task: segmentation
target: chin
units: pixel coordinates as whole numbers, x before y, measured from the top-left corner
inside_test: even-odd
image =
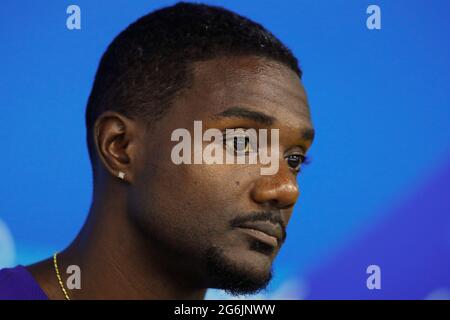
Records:
[[[246,249],[240,250],[227,250],[216,247],[211,247],[207,252],[207,270],[210,284],[209,287],[224,290],[230,294],[237,295],[253,294],[264,290],[270,282],[272,278],[272,258],[260,252]]]

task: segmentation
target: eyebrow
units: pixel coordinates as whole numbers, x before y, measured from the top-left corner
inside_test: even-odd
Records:
[[[269,126],[273,124],[277,119],[274,117],[261,112],[251,110],[243,107],[235,106],[236,107],[231,107],[211,117],[214,119],[219,118],[236,118],[247,119],[255,121]],[[301,140],[308,141],[313,141],[315,136],[315,130],[312,128],[307,128],[302,131],[300,136]]]
[[[237,106],[227,109],[213,116],[213,118],[236,118],[252,120],[259,123],[270,126],[276,121],[275,117],[268,115],[264,113]]]
[[[304,140],[311,141],[313,141],[315,136],[315,130],[312,128],[306,128],[308,129],[304,129],[301,134],[301,138]]]

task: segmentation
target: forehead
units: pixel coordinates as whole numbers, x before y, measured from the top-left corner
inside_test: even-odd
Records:
[[[305,91],[297,75],[289,68],[280,63],[265,58],[253,56],[239,56],[235,57],[224,57],[193,63],[191,67],[193,76],[190,88],[176,100],[174,108],[180,104],[184,110],[180,113],[186,115],[188,114],[199,120],[234,106],[238,106],[265,113],[272,116],[285,125],[298,127],[300,122],[310,127],[310,113]]]

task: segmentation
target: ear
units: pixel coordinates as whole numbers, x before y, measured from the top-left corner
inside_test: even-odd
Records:
[[[133,178],[132,161],[134,156],[132,147],[135,143],[136,132],[135,122],[121,114],[113,111],[106,111],[99,116],[95,123],[94,130],[94,141],[100,161],[108,172],[115,177],[119,177],[120,173],[125,173],[123,180],[130,182]]]

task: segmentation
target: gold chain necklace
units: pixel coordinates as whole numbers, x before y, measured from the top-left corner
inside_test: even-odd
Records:
[[[70,298],[65,288],[60,275],[57,262],[57,252],[55,252],[53,256],[54,266],[57,278],[64,295],[66,299],[66,300],[70,300]]]

